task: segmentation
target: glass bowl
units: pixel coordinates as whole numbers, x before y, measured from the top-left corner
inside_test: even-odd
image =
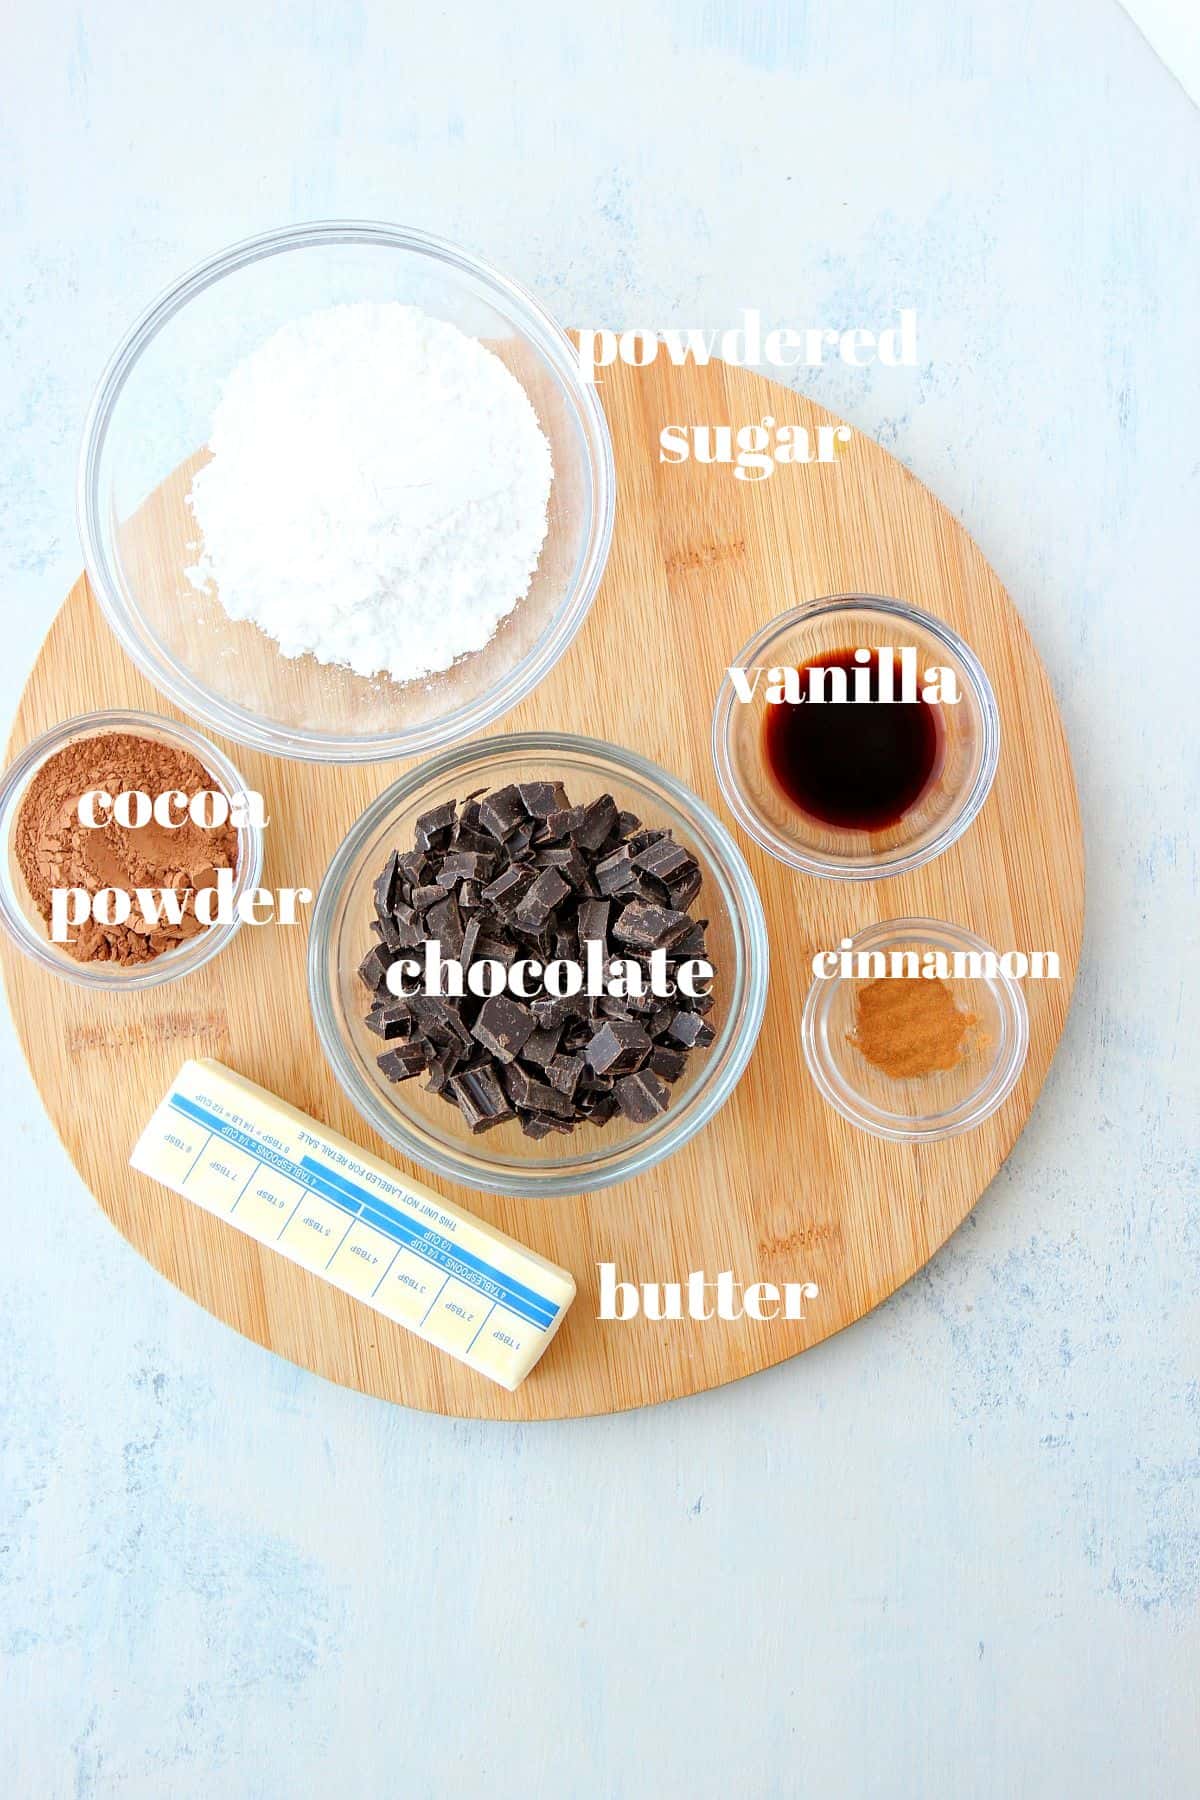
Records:
[[[224,736],[274,754],[332,762],[409,757],[478,731],[525,696],[557,661],[583,622],[605,567],[614,519],[615,480],[609,431],[595,391],[581,380],[571,341],[528,292],[466,251],[415,230],[374,223],[334,222],[287,228],[235,245],[179,279],[136,323],[109,363],[89,411],[80,465],[77,511],[89,579],[103,612],[128,653],[168,699]],[[531,586],[485,647],[440,674],[401,684],[385,676],[366,678],[307,656],[290,660],[252,623],[229,619],[213,592],[197,592],[184,572],[201,553],[200,531],[186,501],[223,381],[242,358],[284,323],[338,302],[393,300],[415,304],[487,343],[524,386],[551,447],[554,471],[547,536]]]
[[[903,873],[937,857],[964,833],[985,802],[997,768],[1000,736],[998,710],[988,677],[969,646],[944,621],[895,599],[842,594],[803,605],[775,618],[744,646],[731,666],[765,670],[750,703],[739,702],[728,674],[719,691],[713,717],[712,750],[720,787],[733,813],[750,835],[775,857],[805,873],[828,878],[867,880]],[[801,667],[819,655],[842,649],[916,646],[920,671],[933,664],[953,668],[962,700],[940,707],[942,726],[939,763],[923,794],[895,825],[883,831],[857,831],[832,826],[807,816],[782,792],[764,757],[766,669]]]
[[[749,869],[729,834],[699,799],[674,778],[631,751],[583,737],[538,733],[504,736],[451,749],[388,787],[356,822],[330,863],[314,908],[309,947],[309,995],[324,1052],[349,1099],[379,1134],[427,1169],[468,1187],[524,1197],[554,1197],[594,1190],[632,1178],[661,1162],[710,1120],[731,1094],[752,1053],[762,1021],[767,988],[768,942],[762,906]],[[534,1142],[513,1122],[473,1136],[456,1109],[426,1090],[422,1078],[391,1084],[375,1065],[382,1045],[364,1024],[369,998],[356,970],[375,940],[367,926],[374,916],[372,887],[392,848],[410,849],[416,817],[446,800],[480,789],[536,779],[561,780],[574,805],[608,792],[650,827],[669,828],[696,856],[705,882],[694,911],[710,921],[706,954],[714,966],[713,1044],[691,1056],[666,1112],[645,1126],[621,1118]]]
[[[214,778],[214,784],[228,795],[247,790],[247,783],[227,757],[205,738],[187,726],[159,715],[115,710],[75,716],[39,737],[19,754],[0,778],[0,829],[4,853],[0,869],[0,919],[18,948],[43,968],[79,986],[98,991],[125,992],[147,989],[184,977],[204,965],[232,939],[241,922],[236,913],[231,924],[217,923],[146,963],[128,966],[78,962],[50,939],[49,930],[27,888],[14,851],[16,825],[29,783],[48,759],[75,741],[110,732],[128,732],[163,742],[193,755]],[[238,825],[238,861],[233,893],[236,899],[260,883],[263,855],[263,832],[257,825]]]
[[[993,975],[950,976],[945,980],[959,1009],[977,1016],[966,1054],[954,1068],[904,1080],[889,1076],[871,1064],[849,1039],[854,1026],[856,990],[874,977],[836,974],[828,978],[814,978],[806,998],[801,1027],[803,1052],[810,1074],[826,1101],[851,1123],[873,1135],[898,1142],[931,1142],[973,1130],[1000,1107],[1018,1080],[1027,1055],[1029,1039],[1028,1009],[1019,983],[999,971]],[[902,918],[870,926],[851,939],[848,953],[939,950],[949,954],[994,954],[986,941],[960,926],[922,918]]]

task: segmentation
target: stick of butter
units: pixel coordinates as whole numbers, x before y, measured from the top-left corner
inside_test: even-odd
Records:
[[[132,1151],[131,1165],[512,1391],[542,1356],[576,1293],[571,1274],[397,1172],[267,1091],[212,1060],[188,1060]]]

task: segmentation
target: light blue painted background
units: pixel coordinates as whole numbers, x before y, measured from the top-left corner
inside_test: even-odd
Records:
[[[117,1238],[67,1166],[5,1027],[2,1096],[9,1184],[0,1348],[3,1427],[0,1751],[13,1796],[668,1795],[1189,1796],[1200,1783],[1194,1703],[1200,1591],[1196,1013],[1183,992],[1183,948],[1195,948],[1196,566],[1200,118],[1112,0],[976,0],[568,5],[196,4],[7,5],[0,125],[0,533],[7,716],[53,610],[79,567],[71,497],[80,420],[101,361],[142,302],[199,255],[267,225],[336,213],[407,220],[462,239],[529,282],[568,321],[723,325],[752,303],[779,322],[867,323],[905,302],[921,310],[922,371],[821,376],[812,391],[906,460],[972,529],[1034,630],[1061,700],[1078,767],[1090,852],[1088,954],[1064,1045],[1031,1126],[976,1214],[922,1276],[866,1323],[791,1366],[691,1402],[604,1422],[491,1429],[416,1416],[327,1386],[244,1343],[176,1294]]]

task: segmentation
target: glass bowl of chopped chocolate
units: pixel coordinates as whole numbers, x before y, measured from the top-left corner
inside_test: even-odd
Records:
[[[467,1186],[523,1197],[577,1194],[627,1180],[662,1161],[701,1128],[731,1095],[753,1051],[764,1012],[768,964],[766,921],[750,871],[728,833],[702,802],[673,777],[628,749],[577,736],[534,732],[455,747],[402,778],[367,808],[336,853],[317,898],[309,944],[309,994],[322,1045],[338,1080],[359,1111],[381,1135],[427,1169]]]

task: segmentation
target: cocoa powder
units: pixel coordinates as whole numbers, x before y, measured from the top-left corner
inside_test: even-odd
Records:
[[[175,789],[188,796],[222,787],[195,756],[168,744],[132,733],[110,732],[72,742],[47,760],[32,779],[22,799],[15,831],[15,856],[34,904],[49,926],[52,889],[79,887],[94,895],[101,888],[124,889],[134,901],[126,924],[106,926],[89,920],[61,948],[80,962],[144,963],[206,928],[193,912],[196,892],[215,883],[218,868],[237,869],[238,833],[230,822],[206,830],[187,817],[178,829],[165,828],[153,820],[139,828],[126,828],[111,819],[94,829],[82,825],[77,812],[82,794],[98,789],[115,798],[124,791],[142,791],[152,798]],[[181,923],[147,924],[134,894],[137,888],[173,888],[184,900]]]

